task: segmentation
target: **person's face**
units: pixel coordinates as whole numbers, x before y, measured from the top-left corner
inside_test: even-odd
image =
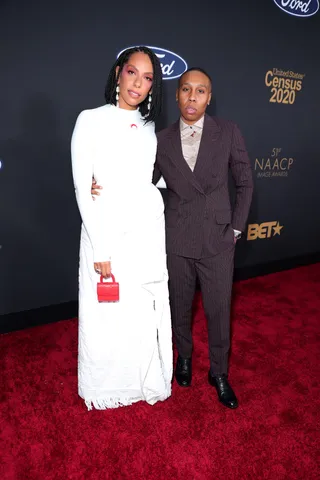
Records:
[[[127,64],[125,64],[119,77],[118,84],[120,88],[119,97],[119,107],[125,109],[132,110],[137,109],[138,105],[143,102],[148,95],[152,88],[153,80],[153,68],[152,63],[148,55],[142,52],[136,52],[131,55]],[[119,68],[118,66],[116,72],[118,75]]]
[[[182,119],[189,125],[196,123],[204,114],[211,99],[211,85],[207,76],[199,71],[192,71],[183,75],[180,81],[180,85],[176,93],[176,98]]]

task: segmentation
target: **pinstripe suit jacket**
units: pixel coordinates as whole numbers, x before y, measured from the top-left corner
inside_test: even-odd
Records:
[[[253,188],[252,172],[244,141],[238,127],[232,122],[205,114],[203,131],[196,164],[194,171],[190,169],[183,156],[180,135],[179,120],[157,134],[158,140],[157,156],[154,171],[153,182],[157,183],[162,175],[167,185],[168,195],[165,212],[166,220],[166,234],[167,252],[196,259],[212,256],[230,247],[234,241],[234,234],[233,229],[244,231],[251,203]],[[236,191],[236,197],[233,210],[231,207],[228,182],[230,168],[235,183]]]

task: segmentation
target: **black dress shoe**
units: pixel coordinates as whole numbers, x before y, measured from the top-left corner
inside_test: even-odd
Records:
[[[191,357],[190,359],[186,359],[179,356],[178,357],[175,372],[175,377],[177,382],[180,386],[187,387],[191,385],[192,372],[191,361]]]
[[[208,379],[209,383],[216,388],[218,394],[219,400],[223,405],[229,408],[234,409],[238,407],[238,402],[234,392],[231,387],[225,374],[215,375],[213,376],[209,370]]]

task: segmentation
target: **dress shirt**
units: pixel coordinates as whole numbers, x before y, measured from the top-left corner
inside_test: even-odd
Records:
[[[186,124],[180,117],[180,130],[182,149],[183,155],[188,165],[193,172],[197,159],[203,129],[204,117],[203,117],[194,124],[190,125]]]

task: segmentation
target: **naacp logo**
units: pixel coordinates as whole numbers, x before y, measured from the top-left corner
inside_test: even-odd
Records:
[[[299,17],[309,17],[317,13],[319,9],[319,0],[311,0],[307,1],[295,0],[274,0],[274,3],[281,9],[285,12],[291,15]]]
[[[170,80],[178,78],[187,70],[188,66],[185,60],[181,57],[175,53],[168,50],[156,47],[150,46],[146,46],[154,52],[159,59],[161,66],[163,78],[165,80]],[[132,47],[128,47],[117,54],[117,59],[120,55],[120,54],[128,48],[134,48]]]
[[[254,169],[257,178],[271,178],[288,177],[293,167],[293,165],[295,160],[292,156],[288,156],[284,153],[282,148],[273,148],[270,154],[266,156],[257,158],[255,160]]]

